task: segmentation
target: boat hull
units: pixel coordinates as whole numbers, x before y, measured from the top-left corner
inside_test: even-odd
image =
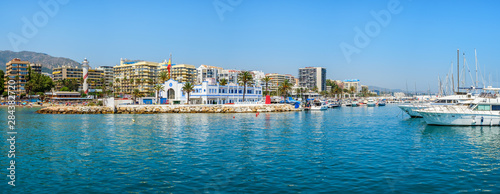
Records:
[[[475,114],[453,113],[446,113],[424,112],[420,112],[420,113],[427,124],[432,125],[444,125],[467,126],[500,126],[500,115],[482,114]]]
[[[398,106],[400,109],[407,113],[410,117],[415,118],[420,118],[423,116],[419,113],[415,111],[418,110],[428,108],[428,106],[422,106],[406,105],[402,105]]]

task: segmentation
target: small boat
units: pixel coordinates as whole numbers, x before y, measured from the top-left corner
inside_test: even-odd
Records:
[[[328,108],[333,108],[340,107],[340,104],[336,103],[330,103],[329,105],[328,103]]]
[[[367,103],[367,106],[370,107],[375,107],[376,105],[375,101],[373,99],[369,99]]]
[[[377,103],[379,107],[380,106],[385,106],[386,104],[387,103],[383,100],[381,101],[380,101]]]
[[[358,101],[353,101],[351,104],[352,107],[357,107],[359,105]]]
[[[324,102],[318,101],[311,101],[313,102],[308,102],[305,107],[304,110],[327,110],[328,108],[328,107]]]

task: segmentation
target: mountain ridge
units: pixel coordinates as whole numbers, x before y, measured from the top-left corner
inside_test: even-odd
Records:
[[[32,63],[38,63],[42,64],[42,72],[51,73],[53,68],[58,66],[65,65],[76,66],[81,67],[81,64],[71,59],[63,57],[57,57],[44,53],[29,51],[22,51],[18,52],[7,50],[0,50],[0,69],[5,71],[6,67],[6,63],[10,61],[15,58],[18,58],[24,61],[28,61]]]

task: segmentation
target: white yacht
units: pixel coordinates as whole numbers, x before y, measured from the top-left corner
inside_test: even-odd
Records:
[[[424,119],[427,124],[434,125],[453,125],[476,126],[493,126],[500,125],[500,100],[497,95],[487,94],[482,94],[477,98],[468,106],[441,106],[426,108],[427,109],[416,110]]]
[[[376,102],[372,99],[369,99],[367,102],[367,106],[370,107],[375,107],[376,106]]]
[[[468,94],[462,95],[452,95],[439,98],[433,102],[429,103],[419,104],[409,104],[399,105],[398,107],[409,115],[413,118],[422,117],[419,112],[416,111],[419,110],[429,108],[435,106],[443,106],[460,105],[464,105],[466,106],[470,104],[476,97],[469,93]]]
[[[327,110],[328,108],[328,107],[325,102],[319,101],[314,101],[309,103],[308,103],[304,109],[305,110]]]

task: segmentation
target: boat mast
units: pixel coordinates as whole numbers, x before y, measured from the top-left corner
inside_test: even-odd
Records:
[[[465,51],[463,54],[463,71],[462,69],[463,73],[463,82],[462,82],[464,86],[465,88],[466,86],[466,76],[467,78],[466,73],[466,67],[465,69],[466,64]]]
[[[459,88],[460,82],[460,77],[459,62],[459,49],[457,49],[457,93],[460,92],[460,86]]]
[[[475,78],[476,76],[475,81],[475,87],[479,86],[478,85],[478,68],[477,57],[477,53],[475,48],[475,63],[476,67],[475,72],[476,70],[475,74],[476,72]]]

